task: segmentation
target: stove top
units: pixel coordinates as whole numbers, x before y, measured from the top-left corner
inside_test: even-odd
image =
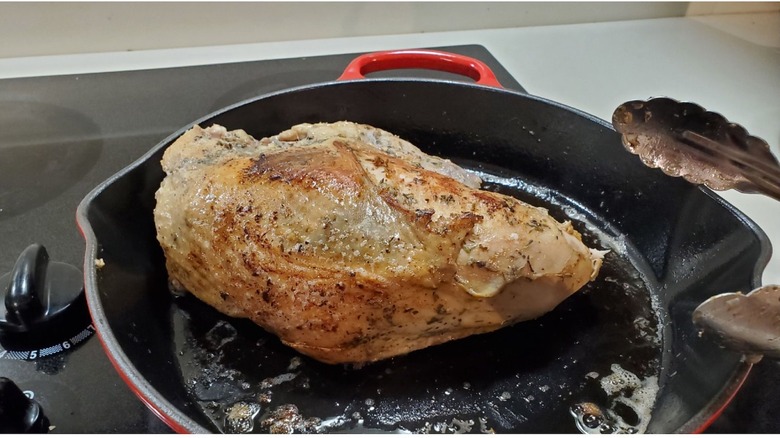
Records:
[[[171,133],[210,112],[254,96],[297,86],[334,80],[357,54],[340,55],[149,70],[0,80],[0,198],[0,275],[11,271],[20,253],[32,243],[43,244],[52,260],[82,267],[85,244],[75,224],[75,211],[79,202],[92,188],[126,166]],[[109,362],[96,336],[92,336],[86,321],[84,330],[57,342],[65,351],[53,355],[54,350],[37,349],[23,360],[0,347],[0,377],[9,377],[42,407],[49,420],[51,433],[166,433],[172,431],[130,391]],[[780,382],[780,365],[767,359],[756,366],[744,389],[708,431],[721,433],[780,432],[780,424],[773,413],[780,411],[780,400],[770,390]],[[439,48],[481,59],[491,67],[506,88],[525,91],[484,47],[474,45]],[[448,73],[410,70],[381,73],[376,76],[409,76],[464,80]]]

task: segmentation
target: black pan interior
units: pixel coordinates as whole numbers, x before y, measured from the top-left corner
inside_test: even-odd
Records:
[[[484,175],[487,187],[548,208],[560,221],[570,217],[590,245],[612,250],[600,278],[544,317],[489,334],[472,337],[357,369],[324,365],[294,353],[251,323],[225,318],[190,297],[173,297],[168,291],[163,258],[156,241],[152,214],[154,194],[163,176],[159,164],[163,149],[176,135],[153,150],[144,161],[94,192],[83,211],[97,239],[97,254],[107,265],[96,272],[88,300],[99,329],[121,354],[116,362],[140,380],[146,398],[174,415],[190,431],[242,431],[251,423],[254,431],[419,431],[574,432],[581,428],[638,428],[652,432],[684,431],[697,427],[734,375],[744,371],[739,356],[725,351],[698,337],[689,317],[696,304],[714,293],[755,288],[769,252],[768,242],[752,222],[712,193],[647,168],[622,148],[618,135],[602,121],[545,100],[514,92],[440,81],[412,80],[370,80],[313,86],[267,96],[235,106],[198,122],[242,129],[260,139],[302,122],[349,120],[383,128],[413,142],[427,152],[445,156]],[[642,399],[641,389],[626,389],[609,397],[601,382],[616,372],[615,364],[648,387],[656,378],[659,388],[651,417],[639,411],[631,399]],[[592,403],[624,420],[603,426],[581,412],[583,403]]]

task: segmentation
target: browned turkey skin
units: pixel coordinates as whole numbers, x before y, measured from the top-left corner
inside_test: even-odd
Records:
[[[587,248],[569,223],[557,223],[546,211],[501,194],[478,190],[480,180],[449,161],[424,154],[414,146],[389,133],[366,125],[343,122],[328,124],[302,124],[273,137],[257,140],[240,130],[229,132],[217,125],[205,129],[195,126],[167,148],[161,164],[167,175],[156,194],[155,223],[172,285],[186,290],[226,315],[250,319],[302,353],[326,363],[361,363],[375,361],[534,318],[548,312],[598,274],[602,253]]]

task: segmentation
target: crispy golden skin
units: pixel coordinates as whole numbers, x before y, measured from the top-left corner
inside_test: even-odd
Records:
[[[543,210],[506,196],[477,189],[481,181],[446,160],[424,154],[414,146],[386,132],[370,126],[341,122],[333,124],[299,125],[274,137],[257,141],[242,131],[227,131],[219,126],[191,129],[167,149],[161,163],[167,175],[156,195],[155,221],[171,282],[229,316],[249,318],[300,352],[326,363],[359,363],[375,361],[534,318],[546,313],[597,275],[602,254],[587,248],[571,225],[558,223]]]

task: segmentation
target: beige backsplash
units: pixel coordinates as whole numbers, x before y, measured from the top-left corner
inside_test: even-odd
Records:
[[[0,58],[47,55],[156,49],[359,36],[450,31],[596,22],[684,16],[695,8],[701,13],[714,13],[725,8],[730,12],[766,8],[766,4],[694,6],[686,2],[602,2],[598,3],[582,2],[253,2],[223,3],[199,2],[141,2],[55,3],[0,3],[0,54]]]

